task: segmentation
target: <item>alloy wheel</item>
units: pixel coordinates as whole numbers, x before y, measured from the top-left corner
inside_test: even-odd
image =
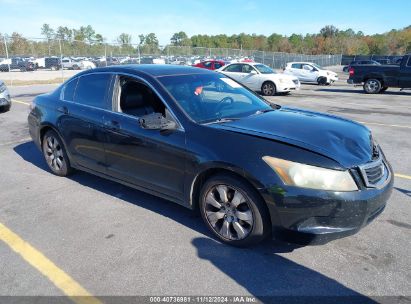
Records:
[[[368,80],[365,85],[367,90],[367,91],[372,93],[375,92],[379,90],[380,84],[375,80]]]
[[[207,193],[205,197],[205,212],[206,218],[215,232],[223,238],[231,240],[238,240],[245,239],[250,233],[252,231],[254,220],[252,211],[246,196],[238,189],[231,186],[219,184],[212,187]]]
[[[53,136],[49,136],[45,139],[46,143],[44,153],[46,160],[48,164],[53,170],[57,171],[61,171],[65,164],[65,161],[63,152],[62,147],[58,140],[58,139]]]
[[[267,83],[263,85],[263,89],[262,90],[264,95],[268,96],[272,96],[274,93],[274,89],[275,91],[274,85],[271,83]]]

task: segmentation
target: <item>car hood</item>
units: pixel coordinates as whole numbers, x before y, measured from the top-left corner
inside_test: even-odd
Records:
[[[368,128],[360,124],[349,120],[326,114],[297,109],[283,107],[283,108],[265,113],[251,116],[241,119],[223,123],[212,125],[213,127],[255,136],[286,143],[306,149],[325,156],[336,161],[342,166],[346,168],[350,168],[367,162],[372,159],[371,142],[371,134]]]

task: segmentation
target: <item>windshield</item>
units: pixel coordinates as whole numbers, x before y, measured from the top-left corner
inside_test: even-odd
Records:
[[[162,76],[157,79],[162,83],[184,111],[190,118],[199,123],[208,123],[228,119],[237,119],[249,116],[260,112],[264,112],[272,109],[269,104],[233,80],[219,73],[214,73],[210,74],[196,74],[173,76]]]
[[[321,70],[325,69],[324,68],[317,64],[313,63],[312,65],[318,69]]]
[[[274,70],[267,66],[262,64],[258,64],[256,65],[253,66],[261,73],[264,74],[275,74],[276,72]]]

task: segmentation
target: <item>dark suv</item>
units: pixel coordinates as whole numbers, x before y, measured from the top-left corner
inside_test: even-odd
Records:
[[[192,209],[199,209],[205,223],[213,234],[224,242],[238,246],[253,245],[269,235],[280,237],[288,235],[297,236],[299,242],[323,242],[355,233],[381,213],[392,191],[393,177],[391,168],[381,149],[372,138],[370,130],[358,123],[334,116],[271,104],[245,87],[225,75],[204,69],[167,65],[132,65],[101,68],[79,73],[50,94],[35,97],[28,119],[30,135],[42,153],[51,171],[56,175],[65,176],[78,169],[115,181],[172,201]]]

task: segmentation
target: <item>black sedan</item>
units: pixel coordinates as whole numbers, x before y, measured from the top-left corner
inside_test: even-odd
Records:
[[[225,75],[199,68],[165,65],[131,65],[102,68],[80,73],[67,81],[52,93],[35,97],[28,118],[30,135],[43,154],[50,169],[56,175],[67,176],[75,169],[86,171],[167,199],[192,209],[199,209],[205,224],[221,241],[238,246],[253,245],[268,236],[296,236],[300,242],[323,242],[355,233],[382,212],[391,193],[393,182],[392,170],[382,151],[372,138],[370,130],[358,123],[330,115],[273,105]]]

